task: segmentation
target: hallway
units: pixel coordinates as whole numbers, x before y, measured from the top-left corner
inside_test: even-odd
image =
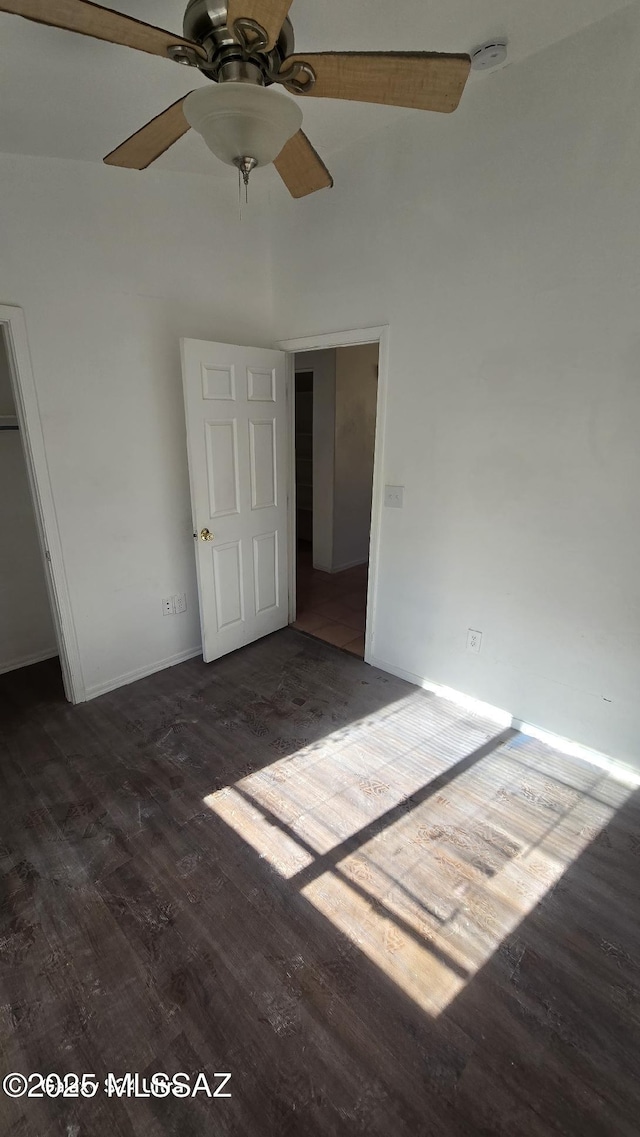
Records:
[[[364,637],[366,616],[368,565],[362,565],[337,573],[327,573],[313,568],[310,544],[300,542],[298,549],[297,574],[297,615],[293,627],[327,643],[343,649],[360,658],[364,658]]]

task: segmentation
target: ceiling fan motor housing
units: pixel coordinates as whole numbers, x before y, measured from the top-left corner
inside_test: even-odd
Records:
[[[201,72],[214,81],[223,81],[229,79],[260,84],[267,86],[273,82],[270,76],[278,73],[284,60],[294,52],[294,37],[292,24],[289,19],[285,20],[276,44],[271,51],[252,54],[248,59],[238,39],[228,26],[227,17],[228,6],[226,0],[189,0],[185,13],[183,31],[184,37],[201,45],[207,53],[209,64],[200,65]]]

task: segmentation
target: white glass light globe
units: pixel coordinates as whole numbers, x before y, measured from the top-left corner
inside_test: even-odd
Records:
[[[222,161],[231,165],[244,158],[253,158],[259,167],[273,162],[289,139],[299,130],[303,118],[301,109],[292,99],[272,87],[266,88],[252,84],[237,82],[227,82],[198,89],[187,96],[183,107],[185,116],[190,125],[201,134],[210,150]]]

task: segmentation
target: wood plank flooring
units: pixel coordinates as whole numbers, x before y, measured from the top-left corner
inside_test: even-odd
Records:
[[[118,1074],[205,1073],[215,1089],[215,1072],[231,1072],[230,1098],[122,1097],[11,1099],[0,1090],[1,1137],[205,1137],[544,1137],[638,1137],[640,1110],[640,933],[639,928],[640,796],[635,785],[459,709],[290,628],[210,666],[193,660],[73,709],[63,701],[57,665],[51,661],[0,678],[0,1081],[10,1072]]]

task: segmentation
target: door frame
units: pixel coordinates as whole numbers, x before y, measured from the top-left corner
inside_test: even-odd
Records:
[[[287,353],[287,390],[289,406],[289,481],[290,491],[288,497],[289,531],[289,618],[292,623],[296,615],[296,560],[297,556],[295,494],[295,387],[294,358],[296,353],[375,343],[379,348],[376,420],[369,557],[369,577],[368,581],[364,660],[369,663],[374,658],[374,620],[376,607],[383,496],[383,462],[388,382],[390,325],[379,325],[373,327],[327,333],[277,341],[276,346]]]
[[[72,611],[53,493],[50,478],[36,388],[32,368],[24,311],[20,307],[0,305],[0,329],[6,345],[10,376],[25,459],[30,492],[45,575],[45,579],[59,655],[66,699],[75,704],[87,699]]]

